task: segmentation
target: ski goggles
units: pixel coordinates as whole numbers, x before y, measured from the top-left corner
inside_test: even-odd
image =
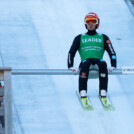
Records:
[[[91,23],[95,25],[98,24],[98,20],[95,18],[88,18],[86,19],[85,20],[85,24],[87,24]]]

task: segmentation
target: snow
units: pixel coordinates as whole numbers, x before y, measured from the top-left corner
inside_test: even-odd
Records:
[[[11,67],[15,69],[60,69],[67,68],[67,55],[73,40],[78,34],[86,32],[83,20],[86,14],[91,11],[96,12],[100,18],[100,25],[98,32],[106,34],[109,36],[116,51],[118,60],[118,68],[125,66],[133,66],[134,64],[133,46],[134,42],[134,18],[131,13],[125,2],[121,0],[114,0],[110,1],[104,0],[96,0],[92,1],[86,0],[37,0],[0,0],[0,65],[2,66]],[[133,134],[134,132],[133,126],[134,122],[134,94],[133,81],[134,77],[133,75],[119,76],[109,76],[109,95],[115,108],[115,111],[105,111],[102,106],[97,96],[98,84],[98,80],[89,80],[88,85],[88,94],[94,107],[94,111],[83,111],[75,92],[78,88],[78,76],[23,76],[12,76],[13,108],[13,115],[14,133],[21,134],[79,134],[83,133],[98,134],[127,134],[125,133]],[[75,66],[77,67],[80,61],[79,56],[77,52],[75,59]],[[109,57],[106,53],[104,57],[110,67]]]

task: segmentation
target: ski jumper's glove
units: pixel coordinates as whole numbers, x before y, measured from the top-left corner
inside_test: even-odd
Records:
[[[114,72],[112,71],[116,68],[114,67],[112,67],[112,66],[108,68],[109,73],[110,72]]]
[[[74,67],[70,67],[69,70],[70,68],[73,72],[77,72],[78,70],[78,68]]]

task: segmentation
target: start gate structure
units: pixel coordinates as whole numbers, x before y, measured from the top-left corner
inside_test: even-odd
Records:
[[[13,130],[12,115],[12,75],[79,75],[79,71],[75,72],[71,71],[73,70],[65,69],[12,69],[9,67],[3,67],[5,68],[0,68],[0,81],[4,81],[2,82],[4,83],[2,87],[0,87],[0,134],[13,134]],[[114,69],[111,73],[109,70],[108,74],[111,75],[115,75],[130,74],[134,74],[134,67],[125,67],[121,69]],[[89,73],[89,79],[98,78],[98,70],[91,69]]]

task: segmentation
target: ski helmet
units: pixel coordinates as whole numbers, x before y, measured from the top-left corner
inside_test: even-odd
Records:
[[[86,23],[86,19],[90,18],[94,18],[98,20],[98,22],[96,26],[96,30],[99,26],[99,22],[100,24],[99,20],[100,20],[97,14],[93,12],[91,12],[87,14],[86,15],[84,19],[85,25],[87,29]]]

